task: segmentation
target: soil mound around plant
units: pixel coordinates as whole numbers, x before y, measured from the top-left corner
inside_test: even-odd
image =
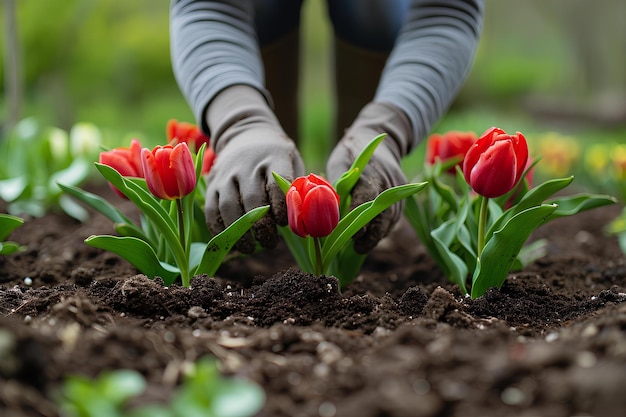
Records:
[[[10,237],[28,247],[26,251],[0,258],[0,416],[58,416],[55,400],[67,375],[80,374],[94,377],[104,370],[135,369],[147,377],[148,389],[139,401],[164,401],[180,381],[185,365],[207,355],[220,358],[223,373],[253,380],[263,387],[268,398],[260,416],[362,416],[466,416],[623,416],[626,409],[626,263],[615,238],[604,235],[603,227],[620,212],[616,205],[560,219],[541,227],[531,239],[548,239],[548,254],[519,272],[511,273],[503,286],[475,300],[460,295],[458,288],[447,281],[404,221],[370,255],[357,279],[340,293],[336,278],[301,273],[283,246],[222,265],[216,277],[196,276],[188,289],[147,278],[117,256],[86,246],[83,241],[91,234],[113,233],[110,222],[98,215],[83,225],[57,213],[28,221]]]

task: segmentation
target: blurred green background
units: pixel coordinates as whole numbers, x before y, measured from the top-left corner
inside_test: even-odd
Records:
[[[93,122],[102,129],[106,146],[126,146],[132,136],[140,137],[146,145],[164,143],[165,125],[170,117],[192,122],[192,115],[175,82],[170,65],[168,16],[169,0],[2,0],[2,80],[11,74],[11,65],[17,64],[17,79],[3,82],[0,123],[5,130],[18,118],[33,116],[45,124],[68,129],[76,122]],[[494,124],[508,131],[523,131],[530,141],[554,132],[577,140],[584,154],[586,146],[596,143],[626,143],[626,2],[622,0],[567,0],[488,0],[484,32],[473,70],[452,108],[434,130],[474,130],[479,134]],[[330,146],[329,137],[331,120],[330,27],[326,17],[325,0],[307,0],[302,11],[304,41],[301,107],[304,157],[310,171],[321,171]],[[422,157],[419,149],[404,162],[409,176],[419,171]],[[15,24],[17,59],[12,58],[10,29]]]

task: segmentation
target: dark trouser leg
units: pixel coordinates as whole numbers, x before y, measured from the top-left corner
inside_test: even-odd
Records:
[[[345,129],[350,126],[358,113],[374,97],[381,74],[409,7],[409,0],[328,0],[328,12],[334,28],[335,84],[337,111],[336,125],[337,139],[341,138]]]
[[[265,70],[266,87],[272,96],[274,104],[274,111],[287,135],[297,143],[298,137],[298,96],[299,74],[299,32],[297,29],[282,38],[262,48],[261,52]]]
[[[296,142],[298,138],[298,109],[299,61],[299,44],[300,12],[302,0],[254,0],[255,16],[255,23],[259,40],[265,73],[265,84],[272,97],[274,110],[285,132]]]
[[[345,131],[352,123],[357,115],[364,106],[373,99],[380,76],[385,64],[388,54],[384,52],[376,52],[367,50],[351,45],[346,42],[335,37],[334,42],[334,65],[336,101],[337,110],[335,123],[336,135],[336,140],[340,139]]]

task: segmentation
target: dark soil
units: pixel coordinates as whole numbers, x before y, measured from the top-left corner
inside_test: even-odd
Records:
[[[284,247],[231,261],[220,269],[216,278],[196,276],[190,290],[174,285],[168,288],[140,274],[117,256],[86,246],[82,241],[91,234],[113,232],[109,221],[98,215],[83,225],[57,213],[30,220],[10,237],[28,247],[24,252],[0,258],[0,416],[56,416],[58,411],[54,401],[67,374],[82,374],[94,377],[106,369],[134,369],[144,374],[150,384],[142,401],[163,401],[179,382],[183,366],[209,354],[220,359],[224,374],[249,378],[264,387],[268,399],[260,416],[382,417],[393,416],[551,416],[626,416],[626,264],[615,238],[604,236],[602,227],[619,213],[620,207],[612,206],[561,219],[541,227],[533,238],[549,238],[549,254],[520,272],[511,274],[503,286],[474,301],[461,296],[456,287],[447,282],[405,222],[370,254],[361,275],[340,294],[334,277],[317,277],[299,272]]]

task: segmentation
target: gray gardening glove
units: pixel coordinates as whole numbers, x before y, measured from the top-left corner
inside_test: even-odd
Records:
[[[379,103],[370,103],[363,108],[355,121],[335,147],[327,161],[326,170],[329,179],[333,182],[349,169],[354,160],[370,141],[383,132],[388,135],[377,148],[352,192],[351,208],[372,200],[384,190],[407,182],[400,164],[401,158],[409,153],[412,133],[410,123],[404,113],[392,105]],[[382,238],[386,236],[402,214],[403,203],[397,203],[379,215],[354,236],[354,248],[359,253],[366,253],[373,249]]]
[[[255,237],[264,248],[276,247],[279,239],[276,225],[287,225],[287,214],[284,194],[273,179],[272,170],[289,180],[304,174],[304,164],[294,142],[285,134],[278,121],[260,92],[248,86],[238,85],[226,89],[217,95],[208,107],[206,115],[216,156],[215,163],[208,176],[205,209],[207,224],[212,233],[219,233],[244,214],[254,208],[269,204],[270,212],[253,226],[252,233],[248,232],[237,244],[237,249],[244,253],[252,253],[255,248]]]

